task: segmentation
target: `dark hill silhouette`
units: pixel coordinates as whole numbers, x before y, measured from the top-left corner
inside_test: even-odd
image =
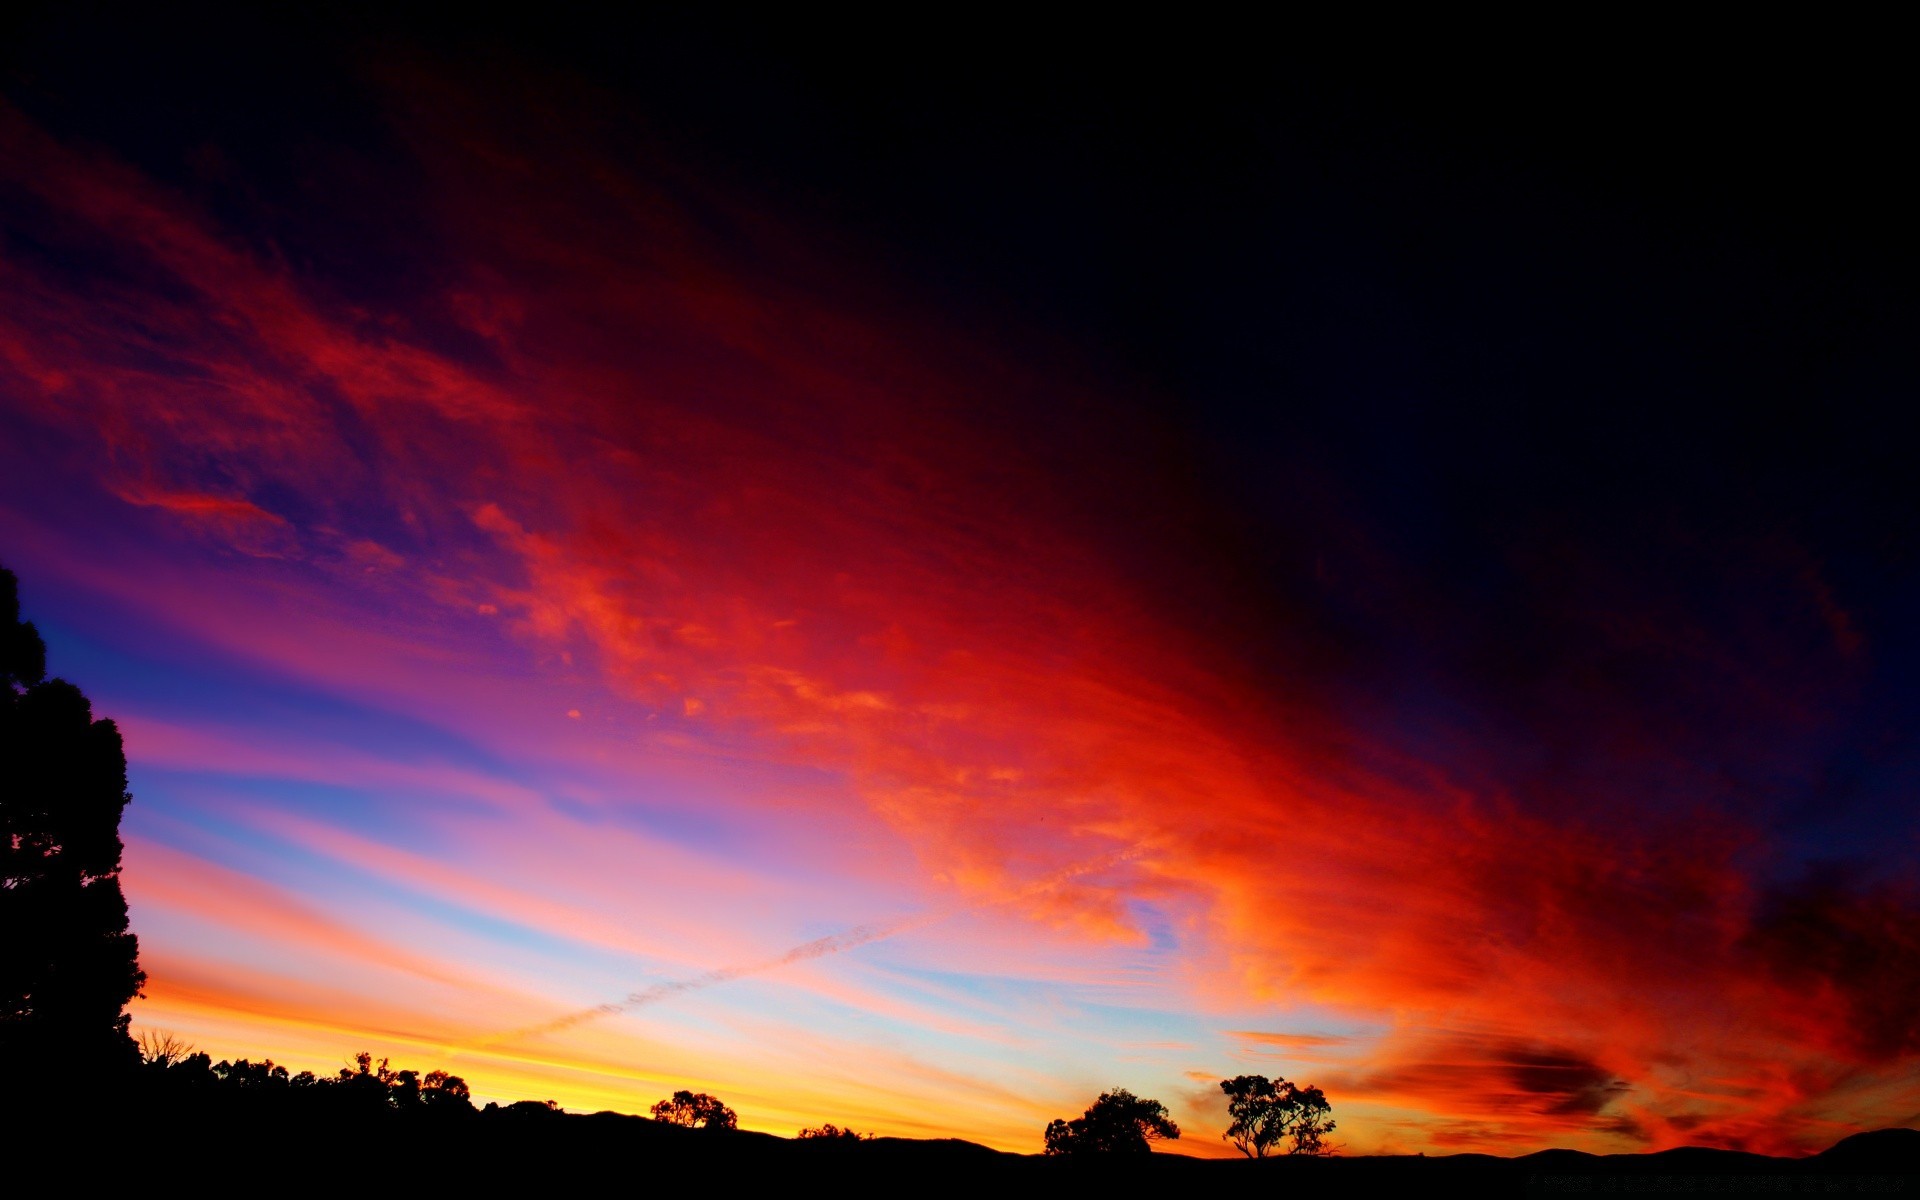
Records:
[[[1889,1128],[1848,1136],[1813,1158],[1822,1166],[1832,1170],[1887,1171],[1920,1171],[1920,1130],[1904,1128]]]
[[[1789,1159],[1695,1146],[1641,1155],[1594,1155],[1559,1148],[1507,1159],[1486,1154],[1205,1159],[1160,1152],[1108,1161],[1007,1153],[958,1139],[800,1139],[742,1130],[715,1132],[619,1113],[565,1114],[538,1100],[500,1106],[358,1104],[353,1088],[320,1080],[299,1086],[259,1064],[217,1064],[191,1084],[143,1076],[129,1089],[104,1089],[85,1105],[14,1114],[9,1143],[21,1147],[69,1144],[77,1131],[90,1138],[90,1179],[131,1184],[146,1180],[158,1146],[172,1163],[206,1156],[228,1177],[267,1180],[310,1164],[367,1179],[404,1179],[429,1168],[435,1186],[549,1193],[590,1190],[602,1179],[644,1180],[648,1186],[894,1188],[1015,1196],[1077,1193],[1094,1189],[1278,1188],[1300,1195],[1427,1194],[1436,1188],[1475,1196],[1605,1191],[1711,1192],[1715,1194],[1911,1194],[1920,1189],[1920,1131],[1893,1129],[1851,1136],[1819,1155]],[[23,1183],[43,1178],[31,1154],[10,1155],[9,1173]],[[53,1178],[72,1164],[52,1158],[44,1177]]]

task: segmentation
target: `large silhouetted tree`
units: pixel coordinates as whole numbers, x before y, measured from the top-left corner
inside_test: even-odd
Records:
[[[1050,1123],[1045,1132],[1045,1153],[1049,1155],[1087,1156],[1150,1153],[1150,1140],[1180,1138],[1179,1128],[1169,1119],[1165,1106],[1157,1101],[1136,1097],[1126,1089],[1116,1089],[1099,1096],[1082,1117],[1070,1121],[1057,1119]]]
[[[653,1105],[650,1111],[655,1120],[672,1124],[718,1131],[736,1129],[737,1119],[733,1110],[711,1095],[682,1090]]]
[[[1291,1128],[1289,1154],[1316,1155],[1327,1153],[1329,1149],[1324,1140],[1325,1136],[1336,1128],[1336,1122],[1330,1118],[1331,1105],[1318,1087],[1294,1087],[1293,1094],[1301,1108]]]
[[[1319,1154],[1325,1152],[1324,1135],[1336,1127],[1330,1116],[1330,1105],[1320,1088],[1299,1086],[1283,1078],[1277,1081],[1255,1075],[1223,1080],[1220,1085],[1229,1100],[1230,1126],[1223,1136],[1250,1157],[1262,1157],[1287,1142],[1289,1154]]]
[[[122,741],[113,721],[94,718],[87,698],[68,681],[45,678],[45,646],[34,625],[20,621],[16,577],[0,568],[0,1068],[14,1081],[50,1080],[53,1068],[67,1079],[132,1069],[138,1058],[123,1010],[144,982],[119,880],[122,850],[118,824],[128,796]]]

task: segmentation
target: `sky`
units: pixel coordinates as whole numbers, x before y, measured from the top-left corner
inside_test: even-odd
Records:
[[[450,28],[344,8],[299,23],[69,7],[13,17],[0,58],[0,550],[50,658],[123,731],[131,769],[124,880],[148,981],[133,1021],[209,1050],[329,1073],[359,1049],[467,1077],[479,1097],[636,1112],[681,1087],[720,1095],[752,1130],[820,1124],[1037,1151],[1044,1126],[1116,1086],[1165,1101],[1191,1154],[1230,1155],[1220,1079],[1253,1072],[1323,1087],[1344,1153],[1656,1149],[1689,1143],[1803,1154],[1858,1130],[1919,1122],[1920,772],[1920,493],[1911,474],[1913,189],[1885,150],[1910,89],[1849,40],[1601,42],[1589,60],[1539,38],[1534,57],[1432,56],[1423,30],[1382,41],[1297,30],[1269,48],[1220,29],[843,29],[671,19]]]

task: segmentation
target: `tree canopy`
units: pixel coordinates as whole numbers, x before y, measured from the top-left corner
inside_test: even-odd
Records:
[[[737,1117],[733,1110],[711,1095],[682,1090],[676,1092],[669,1098],[658,1102],[651,1107],[650,1111],[655,1120],[687,1127],[714,1130],[734,1130],[737,1125]]]
[[[1230,1126],[1223,1136],[1250,1157],[1263,1157],[1284,1144],[1289,1154],[1320,1154],[1325,1152],[1324,1136],[1336,1127],[1330,1116],[1330,1105],[1320,1088],[1299,1086],[1282,1078],[1276,1081],[1257,1075],[1243,1075],[1219,1083],[1229,1100]]]
[[[1045,1130],[1045,1153],[1049,1155],[1082,1156],[1147,1154],[1152,1140],[1180,1138],[1180,1131],[1161,1102],[1135,1096],[1127,1089],[1114,1089],[1099,1096],[1082,1117],[1071,1120],[1055,1119]]]
[[[45,645],[34,625],[20,620],[16,576],[0,568],[0,932],[0,1057],[21,1077],[72,1076],[76,1068],[130,1070],[138,1059],[123,1009],[145,983],[119,880],[122,850],[118,827],[128,796],[125,757],[119,732],[111,720],[95,719],[87,698],[71,682],[46,678]]]

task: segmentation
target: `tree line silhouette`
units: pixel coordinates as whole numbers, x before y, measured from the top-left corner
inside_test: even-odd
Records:
[[[463,1078],[438,1069],[426,1072],[392,1068],[389,1059],[362,1052],[330,1077],[307,1071],[293,1072],[269,1059],[217,1061],[168,1034],[148,1031],[140,1037],[138,1081],[148,1093],[164,1098],[207,1096],[299,1097],[311,1105],[358,1112],[385,1111],[450,1114],[475,1112],[470,1089]]]
[[[304,1070],[295,1074],[270,1059],[218,1061],[167,1034],[148,1031],[138,1041],[140,1080],[155,1099],[174,1100],[216,1096],[241,1096],[264,1103],[294,1103],[310,1113],[324,1108],[338,1114],[382,1112],[442,1117],[495,1113],[522,1116],[561,1115],[557,1101],[525,1100],[476,1108],[466,1080],[442,1070],[393,1069],[388,1058],[361,1051],[331,1077]],[[1285,1143],[1289,1154],[1326,1154],[1325,1135],[1334,1128],[1329,1104],[1318,1089],[1254,1075],[1221,1081],[1233,1122],[1224,1136],[1250,1158],[1264,1157]],[[1153,1141],[1178,1139],[1182,1134],[1162,1103],[1117,1088],[1101,1094],[1079,1119],[1051,1121],[1042,1135],[1045,1155],[1069,1158],[1122,1157],[1149,1153]],[[648,1110],[654,1122],[721,1135],[738,1131],[737,1112],[713,1095],[680,1089]],[[871,1141],[873,1135],[828,1123],[799,1130],[795,1139],[822,1145]]]

